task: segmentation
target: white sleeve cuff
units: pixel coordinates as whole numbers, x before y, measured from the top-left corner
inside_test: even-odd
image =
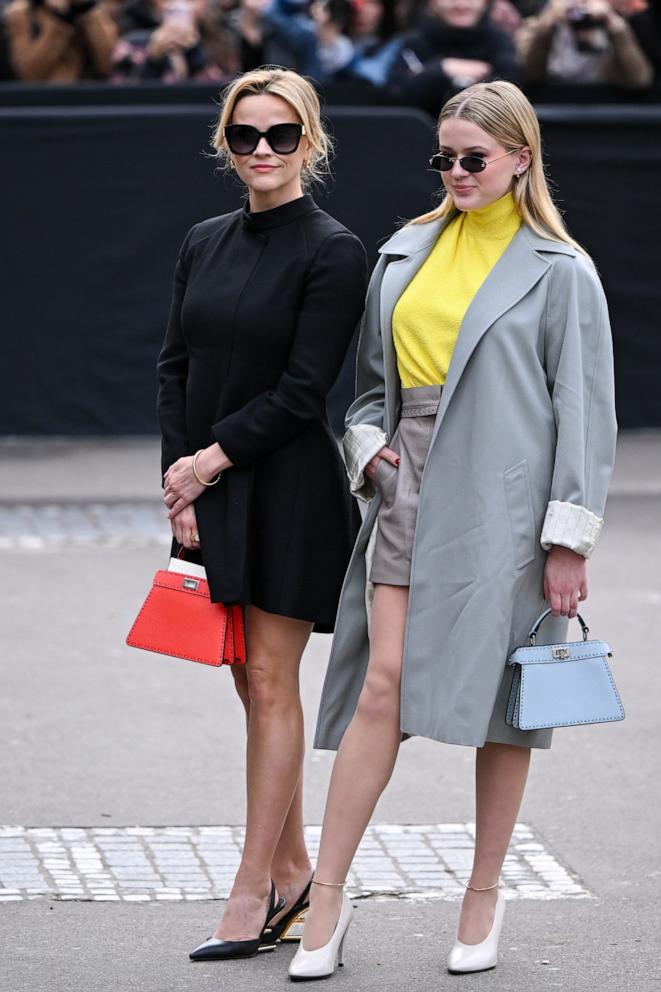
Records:
[[[368,500],[375,494],[372,485],[364,476],[364,470],[368,463],[388,442],[388,437],[382,429],[370,424],[359,424],[349,428],[343,439],[343,446],[348,478],[350,483],[350,489],[353,495],[360,499]]]
[[[592,554],[604,521],[583,506],[561,501],[551,501],[548,505],[541,536],[541,546],[548,551],[554,544],[566,547],[587,559]]]

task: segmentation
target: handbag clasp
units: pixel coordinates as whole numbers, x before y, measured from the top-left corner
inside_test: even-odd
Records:
[[[570,657],[570,652],[569,648],[565,647],[556,647],[552,649],[552,657],[557,660],[565,660]]]

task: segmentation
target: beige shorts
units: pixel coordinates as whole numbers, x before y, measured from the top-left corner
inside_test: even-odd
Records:
[[[402,586],[409,586],[413,540],[416,523],[421,478],[429,449],[442,389],[440,385],[401,389],[401,418],[389,446],[400,458],[399,468],[382,459],[378,461],[375,481],[382,498],[377,520],[377,533],[370,575],[370,582]]]

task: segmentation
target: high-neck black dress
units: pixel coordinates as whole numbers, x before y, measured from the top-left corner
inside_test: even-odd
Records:
[[[158,412],[162,435],[162,472],[179,458],[217,441],[235,465],[195,501],[201,552],[214,602],[253,604],[268,612],[313,621],[318,632],[332,632],[342,583],[360,520],[347,490],[343,465],[327,419],[326,399],[339,371],[363,309],[366,284],[366,254],[358,239],[305,195],[274,209],[251,214],[246,208],[196,224],[184,240],[176,268],[171,315],[158,363],[159,383]]]

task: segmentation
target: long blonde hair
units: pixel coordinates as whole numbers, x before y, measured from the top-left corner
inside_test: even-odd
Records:
[[[502,81],[474,84],[449,99],[441,110],[438,125],[450,118],[458,118],[475,124],[496,140],[508,151],[528,145],[531,152],[531,163],[520,177],[514,180],[512,192],[516,207],[524,222],[540,237],[567,243],[586,256],[586,251],[569,235],[561,215],[552,200],[544,170],[539,122],[532,106],[521,90],[514,84]],[[446,217],[457,208],[449,190],[438,207],[412,220],[410,224],[420,224]]]
[[[322,122],[320,103],[314,87],[308,80],[292,70],[275,66],[264,66],[257,69],[244,73],[228,85],[222,93],[220,115],[212,136],[211,144],[223,165],[230,167],[230,152],[224,137],[224,129],[231,121],[236,105],[243,97],[265,93],[281,98],[290,106],[304,126],[311,153],[308,164],[303,167],[302,178],[304,185],[321,180],[329,171],[329,157],[332,151],[332,142]]]

